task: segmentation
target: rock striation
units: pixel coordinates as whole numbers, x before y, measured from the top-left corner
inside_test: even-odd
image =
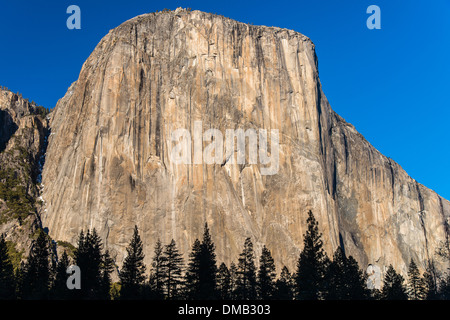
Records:
[[[38,199],[40,192],[40,176],[45,155],[46,142],[49,131],[47,115],[48,110],[25,99],[19,94],[14,93],[0,86],[0,234],[6,235],[6,240],[13,243],[16,251],[24,258],[28,255],[35,231],[40,227],[40,221],[38,213],[40,206]]]
[[[411,257],[423,269],[427,260],[434,259],[435,250],[449,235],[450,203],[414,180],[396,163],[379,152],[354,128],[332,110],[321,88],[314,45],[310,39],[297,32],[281,28],[249,25],[220,16],[197,11],[179,10],[141,15],[123,23],[104,37],[83,65],[78,78],[52,112],[50,138],[43,175],[45,209],[42,213],[42,220],[53,239],[75,243],[81,229],[95,228],[121,265],[135,225],[139,228],[149,266],[157,238],[166,244],[173,238],[186,259],[195,239],[201,237],[204,223],[208,223],[215,243],[218,260],[228,263],[236,260],[246,237],[251,237],[258,255],[264,243],[271,250],[279,270],[285,264],[292,272],[302,247],[308,209],[312,210],[320,226],[329,255],[340,245],[365,268],[369,265],[384,269],[389,263],[405,273]],[[224,133],[229,129],[279,130],[279,157],[277,174],[261,175],[264,164],[232,164],[229,157],[237,154],[224,154],[222,163],[176,163],[171,156],[176,145],[171,136],[180,127],[194,134],[200,120],[202,133],[212,128]]]

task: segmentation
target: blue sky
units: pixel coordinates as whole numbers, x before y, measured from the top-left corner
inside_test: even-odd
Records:
[[[449,134],[450,104],[447,95],[450,91],[450,0],[417,1],[385,0],[355,0],[237,1],[114,1],[88,1],[80,0],[62,1],[2,1],[0,8],[1,45],[0,50],[0,84],[44,106],[52,108],[65,93],[70,84],[77,79],[83,63],[104,35],[124,21],[137,15],[167,8],[187,7],[219,14],[244,22],[293,29],[310,37],[316,46],[323,89],[333,109],[353,125],[380,151],[400,164],[415,179],[450,200]],[[81,8],[81,30],[70,30],[66,28],[67,8],[72,3]],[[367,7],[374,4],[381,8],[381,30],[370,30],[366,27]]]

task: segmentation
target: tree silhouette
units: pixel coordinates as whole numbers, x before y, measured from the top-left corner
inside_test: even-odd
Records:
[[[230,300],[232,297],[232,281],[231,274],[225,263],[221,263],[218,270],[217,279],[217,286],[218,298],[222,299],[223,300]]]
[[[264,245],[261,255],[259,263],[259,267],[257,277],[257,289],[259,298],[265,300],[271,299],[274,293],[275,289],[275,279],[276,273],[275,264],[270,251]]]
[[[421,277],[419,271],[419,270],[413,259],[411,259],[410,264],[408,270],[408,284],[407,291],[408,295],[411,300],[421,300],[425,298],[425,290],[424,281]]]
[[[404,286],[404,278],[399,274],[395,270],[391,264],[386,273],[384,280],[382,291],[381,293],[384,300],[407,300],[407,295],[406,290]]]
[[[237,298],[238,288],[238,268],[234,262],[233,261],[230,265],[229,271],[230,273],[230,282],[231,288],[230,292],[231,296],[231,299],[235,299]]]
[[[103,245],[95,229],[93,231],[87,230],[86,236],[82,230],[80,233],[78,241],[78,247],[75,251],[75,264],[81,269],[81,284],[82,282],[81,290],[76,290],[76,297],[79,299],[105,299],[102,285],[102,281],[105,277],[105,272],[108,273],[108,270],[102,269],[104,266],[104,257],[102,251]]]
[[[25,299],[38,300],[47,299],[48,297],[50,286],[50,265],[49,258],[50,256],[48,239],[44,231],[40,230],[38,236],[34,243],[29,255],[28,260],[24,268],[22,290],[22,297]]]
[[[439,290],[440,298],[443,300],[450,300],[450,272],[447,272],[442,278],[440,284]]]
[[[142,294],[142,290],[145,279],[146,266],[144,264],[144,260],[143,245],[138,230],[137,226],[135,226],[132,238],[128,247],[127,248],[127,255],[125,259],[119,276],[121,284],[121,299],[136,299]]]
[[[275,287],[276,287],[274,298],[278,300],[291,300],[294,298],[293,285],[293,278],[291,274],[286,266],[285,265],[282,269],[280,276],[276,281]]]
[[[198,299],[200,295],[200,285],[201,255],[202,247],[200,242],[197,238],[193,244],[191,254],[190,252],[188,265],[185,276],[185,294],[187,299]]]
[[[346,260],[346,268],[345,277],[347,284],[346,286],[347,290],[347,299],[352,300],[361,300],[370,299],[371,295],[370,291],[366,285],[367,277],[365,273],[360,269],[358,264],[356,260],[350,255]]]
[[[424,283],[425,299],[428,300],[435,300],[439,299],[438,287],[437,284],[436,275],[436,271],[432,262],[428,262],[426,270],[423,275]]]
[[[101,268],[101,274],[99,292],[99,299],[106,300],[110,300],[111,298],[111,289],[112,283],[111,274],[114,270],[115,265],[114,261],[111,257],[108,250],[106,250],[105,255],[104,253],[102,257]]]
[[[365,284],[366,280],[364,274],[360,269],[355,259],[351,256],[347,258],[341,247],[338,247],[333,256],[333,260],[328,264],[325,277],[325,287],[324,298],[330,300],[364,300],[369,298],[370,294]]]
[[[14,269],[8,254],[6,242],[3,234],[0,237],[0,300],[13,299],[15,298],[15,288],[14,273]]]
[[[163,296],[164,277],[163,270],[164,270],[163,266],[166,259],[163,253],[163,247],[161,241],[158,239],[155,245],[153,258],[152,259],[152,265],[150,277],[149,281],[149,285],[151,294],[150,294],[153,298],[157,299],[161,299]]]
[[[165,295],[167,299],[175,299],[178,297],[179,293],[182,283],[183,261],[181,254],[179,253],[174,240],[172,239],[169,245],[166,245],[163,254],[164,255],[162,267],[162,278],[165,290]]]
[[[319,299],[323,288],[323,281],[325,274],[326,266],[328,259],[323,249],[323,245],[318,227],[318,223],[315,219],[313,213],[309,210],[307,221],[307,230],[304,239],[304,246],[299,258],[297,265],[297,271],[295,275],[296,294],[298,299],[305,300],[314,300]]]
[[[205,223],[204,228],[203,238],[201,244],[200,256],[199,263],[199,289],[198,298],[205,300],[216,299],[216,286],[217,266],[216,261],[215,246],[212,240],[207,223]]]
[[[254,261],[255,257],[254,255],[253,244],[250,238],[246,238],[244,245],[244,248],[238,259],[237,284],[236,293],[238,299],[243,300],[252,300],[256,299],[257,295],[256,290],[256,269]]]
[[[51,291],[51,295],[53,299],[63,300],[71,298],[71,291],[67,287],[67,275],[66,271],[70,264],[68,255],[64,250],[60,259],[57,263],[55,270],[55,275],[54,280],[52,284]]]

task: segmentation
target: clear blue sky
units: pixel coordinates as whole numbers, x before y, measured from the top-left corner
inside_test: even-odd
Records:
[[[137,15],[167,8],[187,7],[224,15],[242,22],[293,29],[310,37],[315,44],[319,60],[320,77],[324,91],[334,110],[351,123],[380,151],[400,164],[415,179],[450,200],[450,156],[449,139],[450,104],[447,96],[450,91],[450,0],[417,1],[385,0],[358,0],[232,1],[133,1],[86,1],[82,0],[26,1],[3,1],[0,5],[0,84],[42,105],[52,108],[65,93],[70,84],[77,79],[81,66],[99,41],[112,28]],[[370,30],[366,27],[367,7],[373,3],[381,8],[381,30]],[[67,6],[75,4],[81,8],[81,30],[67,30]]]

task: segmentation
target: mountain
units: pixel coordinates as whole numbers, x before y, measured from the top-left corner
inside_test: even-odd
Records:
[[[404,274],[412,257],[423,270],[441,243],[449,237],[450,203],[413,179],[396,163],[379,152],[352,126],[332,110],[321,88],[314,43],[298,32],[281,28],[249,25],[220,16],[197,11],[178,10],[140,15],[111,30],[100,42],[83,65],[79,76],[51,113],[51,131],[42,178],[42,222],[53,239],[75,243],[81,229],[95,228],[121,266],[134,226],[138,226],[144,246],[145,264],[150,265],[154,246],[158,239],[167,244],[173,238],[186,259],[194,240],[202,235],[204,223],[208,223],[215,244],[218,261],[229,263],[236,260],[246,237],[251,237],[258,256],[264,244],[271,250],[279,271],[284,264],[293,272],[301,249],[308,211],[312,209],[323,235],[325,248],[330,255],[339,244],[365,268],[384,270],[390,263]],[[226,149],[226,134],[240,129],[249,134],[247,141],[250,146],[253,132],[259,140],[244,156],[245,161],[231,160],[242,150],[237,147]]]
[[[38,212],[41,208],[40,193],[40,183],[42,166],[45,159],[45,152],[49,130],[47,114],[48,110],[25,99],[20,94],[14,93],[4,87],[0,87],[0,234],[5,234],[7,241],[11,244],[9,248],[11,254],[16,257],[14,261],[17,267],[20,260],[28,255],[36,230],[41,227],[41,223]]]

